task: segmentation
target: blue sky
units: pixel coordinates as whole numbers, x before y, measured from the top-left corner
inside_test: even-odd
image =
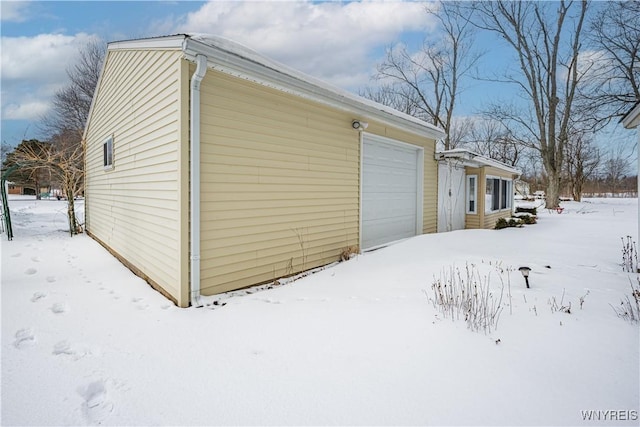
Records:
[[[109,41],[163,35],[179,32],[208,32],[222,35],[240,42],[268,56],[341,87],[355,91],[371,83],[376,64],[381,60],[386,47],[401,43],[417,47],[425,35],[434,34],[435,25],[423,10],[424,4],[416,2],[362,3],[314,2],[212,2],[182,1],[102,2],[92,1],[54,2],[2,2],[0,6],[2,45],[2,140],[15,146],[21,139],[41,136],[38,129],[39,118],[47,113],[51,96],[66,82],[65,70],[72,63],[79,48],[88,41],[94,39]],[[470,81],[465,103],[460,106],[459,114],[469,115],[479,106],[485,84]],[[489,53],[501,58],[493,47]]]
[[[67,1],[19,2],[2,0],[0,4],[1,28],[1,140],[15,146],[23,138],[43,137],[38,127],[41,118],[49,112],[51,96],[67,82],[65,71],[75,60],[78,50],[90,40],[111,41],[188,32],[214,33],[240,42],[265,55],[335,85],[355,92],[370,83],[377,64],[383,59],[385,48],[401,43],[414,48],[418,47],[424,37],[436,37],[438,31],[433,19],[424,12],[425,2],[343,2],[259,1],[255,2],[193,1]],[[456,112],[458,116],[471,116],[492,101],[500,100],[506,102],[518,99],[518,93],[511,87],[468,79]],[[491,35],[479,33],[476,38],[477,49],[487,52],[481,62],[481,73],[499,72],[513,63],[513,53]]]

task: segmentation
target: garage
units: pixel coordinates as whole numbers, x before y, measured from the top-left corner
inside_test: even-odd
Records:
[[[449,159],[446,163],[441,163],[439,167],[438,178],[438,232],[444,232],[465,229],[465,166]]]
[[[362,163],[362,196],[361,211],[362,219],[361,234],[361,248],[367,249],[405,238],[411,237],[421,232],[422,218],[422,210],[423,148],[371,134],[363,134]]]

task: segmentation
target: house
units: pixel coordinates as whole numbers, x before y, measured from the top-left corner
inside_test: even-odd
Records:
[[[210,295],[265,282],[338,260],[341,252],[348,248],[368,249],[410,236],[437,231],[437,163],[434,158],[436,140],[445,136],[441,129],[399,112],[337,88],[264,57],[243,46],[216,36],[182,34],[170,36],[110,43],[93,100],[84,135],[86,150],[85,212],[87,233],[155,288],[183,307],[199,303],[200,295]]]
[[[498,161],[482,156],[465,149],[454,149],[436,153],[435,157],[438,162],[438,192],[439,196],[438,205],[438,232],[451,231],[465,229],[493,228],[499,218],[511,217],[512,213],[514,194],[514,181],[520,176],[521,172],[514,168]]]
[[[621,121],[623,125],[626,129],[637,129],[637,139],[640,144],[640,101],[638,101],[633,108],[632,108],[622,117]],[[638,187],[640,190],[640,155],[637,156],[638,168],[638,178]],[[640,234],[640,206],[638,212],[638,229]]]
[[[7,182],[7,192],[8,194],[17,195],[21,195],[25,194],[25,190],[29,191],[23,186],[11,182]]]

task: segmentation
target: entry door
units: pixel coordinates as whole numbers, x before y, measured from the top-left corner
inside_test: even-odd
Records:
[[[438,232],[452,231],[465,228],[465,170],[463,166],[457,166],[454,164],[440,163],[438,170],[439,175],[438,196]]]
[[[365,249],[413,236],[421,231],[422,213],[422,165],[423,153],[422,148],[377,136],[365,134],[363,138],[362,185],[362,225],[361,229],[362,237],[361,246]]]

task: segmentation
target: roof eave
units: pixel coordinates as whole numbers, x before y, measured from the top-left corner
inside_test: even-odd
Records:
[[[485,166],[494,167],[509,173],[515,176],[519,176],[523,173],[521,171],[506,164],[498,161],[478,154],[469,150],[461,149],[453,149],[455,150],[450,150],[438,152],[435,155],[436,160],[454,159],[459,160],[463,163],[464,166],[476,167]]]
[[[185,40],[188,36],[184,34],[177,34],[168,36],[148,38],[144,39],[128,40],[111,42],[107,45],[109,50],[138,50],[153,49],[176,50],[182,50]]]
[[[346,92],[330,90],[320,85],[294,75],[289,74],[287,68],[273,67],[247,59],[218,47],[214,46],[186,37],[183,44],[183,49],[186,60],[195,61],[196,55],[201,54],[207,55],[209,66],[213,69],[308,99],[357,115],[354,119],[369,120],[376,120],[384,124],[393,126],[430,139],[441,139],[446,135],[442,130],[420,120],[396,111],[382,105],[366,102],[358,96]]]
[[[632,129],[640,126],[640,101],[635,106],[622,117],[621,121],[624,127],[628,129]]]

